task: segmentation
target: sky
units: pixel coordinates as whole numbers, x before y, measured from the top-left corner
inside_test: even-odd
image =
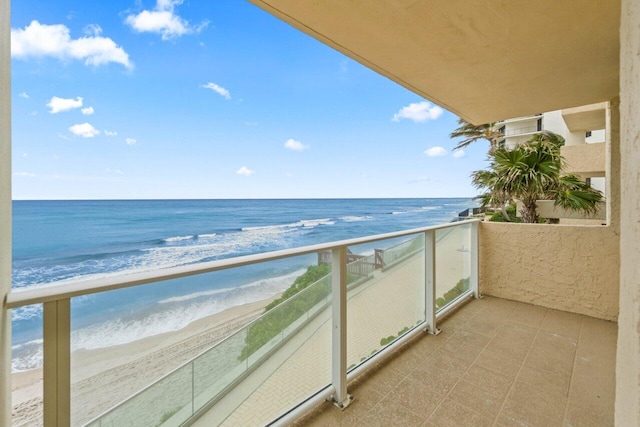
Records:
[[[24,0],[12,2],[12,83],[13,199],[152,199],[470,197],[478,194],[469,181],[471,172],[485,167],[486,143],[478,143],[462,151],[451,151],[456,143],[448,137],[457,124],[456,116],[295,29],[246,1],[117,0],[107,1]]]

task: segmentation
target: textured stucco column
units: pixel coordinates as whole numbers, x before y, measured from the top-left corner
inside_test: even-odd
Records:
[[[2,305],[0,319],[0,383],[0,425],[11,426],[11,330],[9,312],[5,307],[6,296],[11,287],[11,145],[11,93],[10,72],[11,68],[10,51],[10,0],[0,0],[0,296]]]
[[[620,39],[621,43],[620,60],[620,74],[621,162],[621,206],[620,245],[621,255],[620,278],[620,302],[619,329],[617,349],[615,422],[617,426],[640,426],[640,219],[640,75],[640,0],[622,0]]]
[[[620,229],[621,199],[621,163],[622,159],[621,154],[621,129],[620,106],[620,98],[610,100],[606,115],[606,139],[605,150],[606,186],[605,190],[606,196],[607,218],[607,224],[617,236]]]

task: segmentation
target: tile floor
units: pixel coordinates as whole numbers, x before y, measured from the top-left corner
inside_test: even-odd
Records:
[[[300,426],[535,426],[613,426],[617,324],[588,317],[490,297],[469,302],[439,324],[443,332],[438,336],[422,335],[408,343],[383,362],[372,368],[349,385],[349,391],[357,400],[345,410],[340,411],[329,403],[323,403],[296,422]]]

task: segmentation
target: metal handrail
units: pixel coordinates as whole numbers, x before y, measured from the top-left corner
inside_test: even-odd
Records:
[[[14,290],[7,295],[5,306],[10,309],[28,305],[56,301],[118,289],[126,288],[173,279],[249,265],[328,250],[373,242],[384,239],[399,237],[440,229],[458,226],[467,223],[481,222],[481,218],[468,220],[370,236],[337,241],[295,248],[237,257],[178,267],[167,268],[151,272],[136,273],[107,278],[86,280],[63,284],[46,286],[25,290]]]

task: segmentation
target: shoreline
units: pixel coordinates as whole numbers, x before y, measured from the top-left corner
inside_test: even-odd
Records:
[[[279,293],[269,298],[233,307],[194,321],[180,330],[163,333],[124,344],[90,350],[82,349],[71,352],[71,370],[72,418],[75,423],[87,422],[168,373],[230,335],[262,314],[265,306],[283,294]],[[31,370],[12,373],[12,389],[13,425],[18,426],[42,425],[42,367]]]

